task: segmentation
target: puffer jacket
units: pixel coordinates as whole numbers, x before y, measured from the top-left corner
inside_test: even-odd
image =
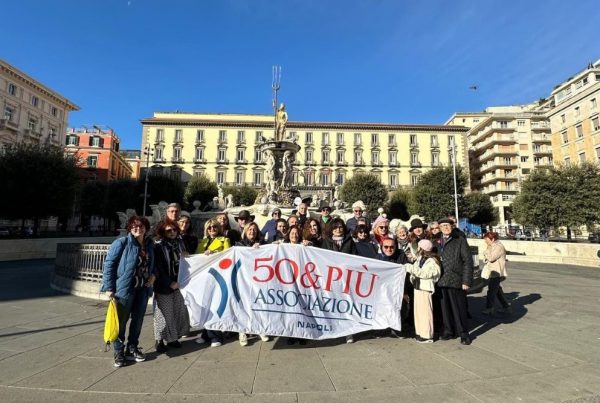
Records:
[[[101,292],[113,291],[118,299],[126,299],[134,295],[135,289],[135,274],[137,266],[138,257],[141,246],[131,233],[125,237],[119,238],[112,243],[106,257],[103,268],[103,280]],[[154,254],[153,242],[149,237],[144,240],[148,263],[148,272],[149,276],[155,275]],[[153,291],[152,287],[146,288],[149,298]]]
[[[332,239],[328,237],[324,237],[321,246],[322,249],[324,249],[350,254],[357,255],[357,249],[354,241],[350,235],[346,235],[342,241],[341,247],[339,251],[335,243]]]
[[[416,263],[411,264],[407,264],[406,267],[407,272],[410,273],[410,282],[414,285],[415,289],[432,292],[432,294],[435,290],[435,283],[439,280],[441,273],[441,269],[435,258],[428,258],[421,267],[419,263],[422,258],[418,258]]]
[[[442,274],[437,284],[439,287],[456,288],[460,289],[463,285],[471,286],[473,278],[473,259],[466,239],[458,236],[451,235],[444,244],[444,239],[439,239],[439,253],[442,260]]]

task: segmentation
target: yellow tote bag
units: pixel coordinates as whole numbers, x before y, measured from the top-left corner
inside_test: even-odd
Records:
[[[104,330],[104,340],[108,348],[110,344],[117,340],[119,333],[119,320],[118,318],[116,302],[114,298],[111,298],[108,306]]]

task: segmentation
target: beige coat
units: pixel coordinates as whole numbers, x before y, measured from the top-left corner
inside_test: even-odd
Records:
[[[506,267],[506,253],[505,249],[503,245],[500,241],[494,241],[484,252],[484,256],[488,269],[492,272],[490,277],[499,277],[497,276],[505,277],[507,276]]]
[[[418,257],[416,262],[412,264],[407,264],[406,267],[407,272],[410,273],[410,280],[414,285],[418,277],[419,289],[425,291],[434,292],[435,288],[435,283],[439,280],[441,273],[440,267],[434,258],[428,258],[421,268],[417,262],[421,259]]]

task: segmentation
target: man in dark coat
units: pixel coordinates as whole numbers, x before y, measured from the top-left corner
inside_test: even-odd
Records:
[[[439,240],[439,252],[442,262],[442,275],[437,284],[442,294],[442,309],[443,323],[442,340],[447,340],[460,335],[461,344],[468,345],[472,343],[468,331],[468,321],[466,305],[466,293],[472,284],[473,272],[473,259],[466,239],[457,235],[452,229],[453,221],[446,218],[439,221],[442,236]]]

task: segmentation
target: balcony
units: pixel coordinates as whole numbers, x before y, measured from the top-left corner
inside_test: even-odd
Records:
[[[515,128],[512,125],[502,126],[498,124],[491,125],[493,126],[488,126],[474,136],[471,141],[474,143],[481,141],[494,133],[505,133],[514,132]]]
[[[550,131],[551,128],[549,123],[547,122],[532,122],[531,125],[531,130],[534,131]]]
[[[365,162],[362,160],[358,161],[356,161],[354,162],[354,166],[359,167],[363,167],[365,166]]]
[[[409,147],[412,149],[418,149],[419,147],[418,143],[410,143]]]
[[[421,168],[422,166],[423,165],[419,162],[411,162],[410,165],[411,168]]]
[[[217,142],[219,146],[220,145],[227,145],[227,141],[226,137],[219,137]]]
[[[165,142],[164,137],[157,137],[155,140],[155,144],[164,144]]]
[[[173,141],[173,144],[182,144],[183,142],[183,141],[182,137],[175,137]]]
[[[481,152],[487,149],[494,144],[514,144],[517,139],[515,135],[509,134],[496,134],[487,140],[483,142],[478,143],[474,143],[473,147],[476,152]]]
[[[200,145],[205,143],[205,139],[203,135],[202,137],[198,138],[198,137],[196,138],[195,143],[196,145]]]
[[[383,163],[380,161],[372,161],[371,166],[376,167],[383,167]]]
[[[551,136],[548,134],[533,134],[532,137],[532,142],[539,143],[539,142],[550,143],[551,141]]]
[[[338,166],[346,166],[349,164],[345,161],[337,161],[336,164]]]
[[[185,163],[185,159],[184,159],[180,157],[173,157],[171,160],[172,163],[179,164]]]
[[[542,147],[538,148],[534,148],[532,152],[535,155],[545,155],[552,154],[552,148],[550,147]]]
[[[195,158],[194,161],[194,163],[199,164],[206,164],[207,162],[207,160],[202,158]]]
[[[390,167],[398,167],[399,165],[400,164],[396,161],[390,161],[388,165]]]
[[[156,163],[166,163],[166,159],[162,157],[155,157],[157,158],[153,158],[153,162]]]
[[[236,160],[236,164],[241,165],[247,165],[248,163],[248,161],[246,160]]]
[[[216,163],[219,164],[225,164],[225,165],[229,164],[229,160],[227,159],[220,159],[222,160],[217,160]]]

